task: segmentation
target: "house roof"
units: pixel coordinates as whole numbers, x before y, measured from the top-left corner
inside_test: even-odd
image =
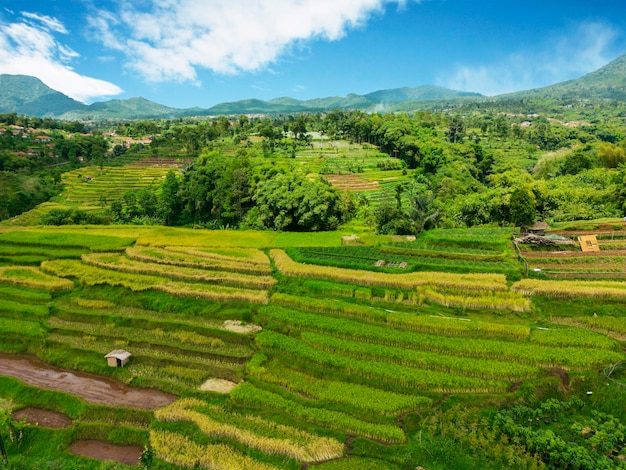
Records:
[[[113,357],[122,361],[128,359],[131,355],[131,353],[127,351],[123,350],[114,350],[103,357],[108,358]]]

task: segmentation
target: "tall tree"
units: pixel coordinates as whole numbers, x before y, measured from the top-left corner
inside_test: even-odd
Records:
[[[461,142],[465,134],[465,125],[463,120],[460,115],[455,115],[452,119],[449,126],[447,133],[447,137],[450,143],[455,143]]]
[[[164,182],[161,187],[161,192],[159,208],[159,212],[164,221],[165,225],[174,225],[179,215],[181,206],[181,201],[179,195],[179,183],[174,171],[170,170],[167,174]]]
[[[509,207],[509,211],[510,221],[512,222],[517,226],[532,225],[536,217],[536,203],[535,198],[532,192],[525,188],[517,188],[511,193]]]

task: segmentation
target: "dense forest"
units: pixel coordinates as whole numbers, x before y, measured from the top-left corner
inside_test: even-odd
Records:
[[[522,225],[538,219],[558,221],[625,215],[626,207],[626,130],[623,104],[607,104],[599,115],[596,105],[513,100],[505,104],[466,104],[452,110],[389,114],[369,114],[359,111],[332,111],[327,113],[271,116],[110,122],[91,125],[9,115],[1,116],[0,164],[7,202],[0,215],[4,219],[28,209],[61,191],[59,171],[89,165],[118,165],[149,156],[186,158],[189,164],[167,176],[161,186],[126,191],[122,198],[107,203],[97,216],[51,212],[42,223],[155,223],[174,225],[306,231],[330,230],[355,217],[382,233],[413,234],[432,227],[463,227],[490,223]],[[365,192],[340,190],[329,182],[330,174],[364,174],[363,163],[357,158],[342,166],[339,158],[319,155],[324,164],[313,170],[295,165],[303,151],[312,152],[314,140],[353,143],[379,153],[378,170],[401,170],[404,177],[389,190],[391,196],[374,205]]]

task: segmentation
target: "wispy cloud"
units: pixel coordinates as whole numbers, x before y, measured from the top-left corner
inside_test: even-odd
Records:
[[[439,77],[437,81],[440,85],[459,90],[479,92],[490,96],[515,91],[539,87],[578,77],[600,68],[613,58],[610,53],[611,47],[618,35],[617,31],[609,25],[598,23],[584,23],[563,35],[549,40],[536,51],[520,51],[511,55],[503,62],[495,64],[471,65],[459,65],[448,75]]]
[[[79,57],[78,53],[56,39],[56,35],[65,35],[69,32],[58,19],[33,13],[23,12],[18,20],[13,22],[5,22],[0,20],[0,73],[29,75],[37,77],[50,87],[80,101],[87,102],[95,98],[120,94],[122,90],[114,84],[101,80],[84,76],[76,72],[69,64],[73,60]]]
[[[335,41],[346,35],[349,29],[365,25],[372,15],[383,11],[384,7],[390,4],[402,6],[409,0],[289,0],[285,1],[247,0],[147,0],[143,2],[125,2],[117,12],[98,10],[89,19],[89,24],[103,44],[126,54],[128,65],[149,81],[197,81],[197,69],[208,69],[218,73],[229,74],[265,69],[282,55],[313,39]]]

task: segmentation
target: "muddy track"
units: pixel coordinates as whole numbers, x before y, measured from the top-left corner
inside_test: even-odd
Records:
[[[68,448],[69,451],[77,455],[103,460],[113,460],[131,466],[136,465],[143,451],[142,448],[135,446],[125,446],[112,444],[95,440],[79,440],[72,443]]]
[[[155,409],[173,403],[176,396],[155,390],[134,388],[123,383],[109,378],[86,373],[61,369],[42,362],[35,357],[15,355],[0,354],[0,375],[10,376],[21,380],[27,384],[38,387],[66,392],[82,398],[87,402],[117,406],[145,409]]]
[[[37,408],[27,407],[29,408],[24,408],[17,411],[12,414],[12,418],[18,421],[25,419],[27,424],[32,425],[49,428],[58,429],[69,428],[72,424],[72,419],[63,414]]]

